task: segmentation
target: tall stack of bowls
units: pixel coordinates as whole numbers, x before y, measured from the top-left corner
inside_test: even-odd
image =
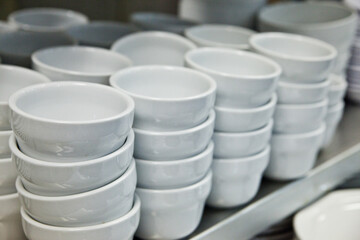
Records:
[[[146,65],[157,65],[180,66],[184,66],[184,54],[192,49],[196,48],[195,44],[185,38],[174,33],[155,31],[144,32],[134,33],[120,39],[112,45],[111,50],[126,56],[132,61],[135,66]]]
[[[239,206],[251,200],[257,193],[263,173],[268,163],[270,151],[269,143],[273,125],[272,117],[277,99],[275,92],[277,80],[281,73],[281,67],[273,61],[260,55],[248,52],[222,48],[199,48],[186,54],[185,58],[186,66],[207,74],[215,79],[218,86],[215,107],[216,116],[214,137],[214,161],[212,166],[213,176],[213,186],[207,204],[214,207],[225,208]]]
[[[0,65],[0,207],[0,239],[5,240],[21,240],[25,239],[21,226],[20,209],[20,205],[18,199],[18,195],[16,192],[15,184],[17,173],[15,168],[11,160],[11,151],[9,147],[9,139],[12,133],[10,122],[10,112],[8,104],[8,100],[11,94],[22,88],[32,85],[50,81],[46,77],[34,71],[19,67],[4,65]]]
[[[328,91],[330,84],[328,78],[333,68],[335,59],[337,55],[336,49],[331,45],[319,40],[299,35],[284,33],[262,33],[250,37],[250,45],[255,52],[262,54],[272,59],[282,67],[283,72],[278,85],[278,103],[275,110],[274,121],[274,128],[271,143],[271,153],[270,162],[265,174],[266,177],[277,180],[289,180],[301,177],[307,173],[314,165],[318,151],[322,143],[325,129],[324,122],[328,106]]]
[[[181,18],[201,23],[216,23],[236,25],[251,28],[255,27],[255,17],[260,8],[266,4],[266,0],[199,0],[181,0],[179,3],[179,10],[178,14]]]
[[[216,90],[216,83],[211,77],[199,72],[181,67],[163,66],[139,66],[120,71],[111,77],[110,84],[115,88],[130,95],[134,100],[136,105],[134,122],[135,142],[135,149],[134,153],[138,174],[138,182],[136,192],[142,201],[140,224],[135,236],[145,239],[177,239],[185,237],[195,230],[199,223],[201,218],[206,199],[210,192],[212,174],[210,170],[214,146],[211,141],[215,120],[214,106]]]
[[[260,11],[258,20],[259,30],[263,32],[288,32],[313,37],[331,44],[336,48],[339,53],[333,71],[338,74],[344,74],[345,69],[350,56],[350,49],[355,36],[357,20],[356,12],[342,4],[334,2],[293,2],[291,3],[281,3],[267,6]]]
[[[66,46],[62,47],[49,48],[37,51],[31,56],[34,69],[47,76],[53,81],[77,81],[95,83],[109,85],[109,79],[111,75],[121,69],[126,68],[132,65],[131,61],[126,57],[112,51],[95,47],[75,46]]]
[[[19,90],[10,97],[9,104],[11,115],[11,123],[14,134],[10,138],[9,142],[12,153],[12,159],[17,169],[19,176],[16,181],[16,186],[21,204],[21,211],[23,227],[26,237],[30,240],[48,240],[54,238],[71,240],[86,239],[90,240],[101,239],[111,240],[126,239],[132,239],[139,221],[140,209],[139,198],[135,197],[136,177],[135,163],[132,159],[134,135],[131,129],[134,111],[134,102],[130,97],[110,87],[98,84],[75,82],[54,82],[32,86]]]

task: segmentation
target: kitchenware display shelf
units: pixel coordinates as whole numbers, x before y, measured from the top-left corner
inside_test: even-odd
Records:
[[[291,215],[300,209],[337,187],[356,174],[360,172],[360,107],[347,102],[345,110],[344,116],[330,145],[321,151],[317,160],[316,167],[303,178],[290,182],[276,182],[267,180],[263,180],[260,190],[255,199],[247,205],[233,209],[225,210],[206,208],[200,225],[196,231],[186,239],[197,240],[231,240],[235,239],[244,240],[249,239],[265,230],[272,225]]]

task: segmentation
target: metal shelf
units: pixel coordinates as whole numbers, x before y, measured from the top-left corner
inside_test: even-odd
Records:
[[[244,240],[249,239],[274,224],[289,216],[326,193],[327,192],[337,187],[356,174],[360,172],[360,107],[348,103],[345,109],[344,117],[341,122],[331,145],[322,151],[319,155],[316,167],[303,178],[292,182],[275,182],[267,180],[263,181],[260,191],[254,200],[246,206],[228,210],[223,210],[206,208],[201,222],[199,228],[187,239],[198,240],[230,240],[237,239]]]

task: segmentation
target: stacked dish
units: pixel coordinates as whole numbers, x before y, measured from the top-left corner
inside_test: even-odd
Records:
[[[10,95],[19,89],[32,85],[50,81],[46,77],[34,71],[14,66],[0,65],[0,77],[1,81],[0,94],[1,98],[0,99],[0,206],[1,204],[0,215],[1,222],[0,231],[0,239],[5,240],[11,240],[15,239],[19,240],[26,239],[21,228],[20,209],[20,205],[18,199],[18,195],[16,192],[15,183],[17,175],[16,170],[11,160],[11,152],[9,146],[9,139],[12,133],[9,120],[10,116],[10,112],[8,104],[8,99]]]
[[[298,178],[307,173],[314,165],[319,148],[322,143],[323,136],[325,129],[324,121],[328,106],[328,94],[329,82],[328,77],[333,68],[333,64],[337,54],[335,48],[328,44],[319,40],[298,35],[283,33],[262,33],[250,37],[250,44],[253,50],[266,56],[271,58],[281,65],[283,72],[279,82],[277,94],[279,99],[276,108],[274,118],[274,133],[272,137],[271,144],[272,150],[270,159],[270,163],[265,173],[268,178],[279,180],[288,180]]]
[[[214,161],[212,166],[213,176],[213,186],[207,204],[214,207],[233,207],[246,203],[255,196],[259,187],[263,172],[268,164],[270,149],[268,145],[273,125],[272,116],[276,102],[275,87],[281,72],[280,66],[271,60],[257,54],[229,49],[215,48],[199,48],[186,54],[185,58],[186,66],[207,74],[215,79],[218,86],[215,107],[216,117],[214,139]]]
[[[155,31],[144,32],[134,33],[120,39],[112,45],[111,50],[122,54],[128,57],[136,66],[143,65],[160,65],[183,66],[184,63],[183,58],[185,53],[192,49],[196,48],[195,44],[185,38],[174,33]]]
[[[206,199],[210,192],[212,174],[210,170],[214,145],[211,141],[215,119],[215,114],[212,109],[215,101],[216,84],[214,80],[208,76],[193,70],[180,67],[162,66],[141,66],[122,70],[112,76],[109,82],[112,86],[130,95],[136,103],[134,126],[135,138],[135,150],[134,154],[138,173],[138,183],[136,191],[142,201],[140,224],[135,236],[147,239],[177,239],[185,237],[193,231],[199,224]]]
[[[135,163],[132,159],[134,135],[131,130],[134,110],[134,102],[130,97],[109,87],[96,84],[76,82],[56,82],[32,86],[19,90],[10,97],[9,104],[11,111],[11,122],[14,133],[10,138],[9,142],[13,160],[19,174],[16,185],[22,208],[21,213],[25,235],[30,240],[47,240],[55,236],[61,239],[73,240],[78,239],[104,239],[108,240],[123,239],[132,239],[139,221],[140,207],[139,199],[134,196],[136,181]]]

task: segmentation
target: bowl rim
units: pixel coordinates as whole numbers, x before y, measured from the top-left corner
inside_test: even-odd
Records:
[[[64,202],[74,200],[80,200],[84,198],[88,198],[92,196],[97,194],[101,194],[103,191],[107,191],[113,187],[126,181],[132,174],[136,174],[136,169],[135,162],[136,161],[132,160],[127,170],[119,177],[113,181],[101,187],[85,192],[70,195],[62,196],[47,196],[39,195],[32,193],[27,190],[26,189],[21,181],[22,176],[17,177],[16,182],[16,188],[19,194],[25,198],[37,201],[44,201],[52,203],[57,202]]]
[[[153,136],[166,137],[180,136],[181,135],[190,134],[200,130],[202,130],[215,123],[215,111],[212,109],[209,114],[208,118],[203,122],[196,126],[195,127],[182,130],[174,131],[158,132],[160,131],[147,130],[135,128],[133,128],[136,137],[136,134],[149,135]]]
[[[226,137],[235,138],[240,137],[245,138],[269,132],[271,132],[274,124],[274,120],[271,118],[267,123],[266,125],[260,128],[254,130],[242,132],[225,132],[215,131],[213,135],[213,137]]]
[[[210,142],[205,149],[200,153],[194,156],[182,159],[176,160],[151,160],[147,160],[135,158],[135,161],[137,165],[139,163],[144,165],[145,166],[157,167],[158,166],[166,166],[164,167],[175,165],[184,164],[199,161],[201,160],[210,154],[211,154],[212,157],[212,153],[214,149],[214,143],[215,142],[211,141]]]
[[[330,83],[330,87],[329,92],[340,91],[344,91],[348,86],[348,84],[344,77],[341,76],[336,74],[331,74],[328,79],[329,79]],[[337,83],[335,84],[331,83],[333,82]]]
[[[188,51],[185,55],[185,62],[192,68],[198,71],[206,72],[204,73],[219,76],[230,78],[245,78],[253,80],[262,80],[265,78],[274,78],[280,76],[282,72],[282,70],[279,64],[267,57],[255,53],[232,49],[209,47],[205,47],[203,48],[199,48]],[[271,65],[274,69],[274,73],[260,75],[238,74],[226,73],[226,72],[214,70],[208,67],[205,67],[201,64],[199,64],[192,59],[192,56],[196,54],[206,54],[209,53],[223,53],[230,54],[243,57],[250,57],[267,64],[267,65]]]
[[[317,136],[321,136],[325,131],[326,127],[326,125],[327,124],[323,123],[322,124],[319,128],[309,132],[301,133],[290,133],[292,134],[284,133],[273,133],[272,136],[273,139],[300,139],[309,138]]]
[[[84,14],[80,12],[62,8],[40,7],[36,7],[34,8],[29,8],[18,10],[10,14],[7,18],[9,23],[15,24],[18,28],[23,29],[27,31],[44,32],[53,32],[64,31],[68,27],[66,26],[41,26],[33,25],[28,23],[20,22],[17,19],[18,16],[24,15],[41,13],[56,14],[60,14],[65,16],[69,18],[76,19],[78,20],[75,24],[87,23],[89,21],[88,17]]]
[[[340,111],[342,111],[344,109],[345,105],[345,101],[343,100],[341,100],[341,101],[332,106],[329,106],[328,110],[327,115]]]
[[[125,117],[129,115],[134,112],[135,104],[132,98],[129,96],[109,86],[93,83],[71,81],[59,82],[54,82],[34,85],[21,89],[12,95],[9,100],[9,106],[12,111],[24,118],[31,119],[31,120],[48,124],[76,125],[92,124],[96,124],[114,121],[114,120]],[[75,85],[93,88],[100,88],[105,91],[111,91],[121,96],[127,105],[126,109],[120,113],[110,117],[95,120],[75,121],[71,121],[55,120],[43,117],[34,116],[18,108],[16,103],[18,99],[23,95],[36,89],[42,88],[43,90],[48,88],[65,87],[70,87]]]
[[[329,101],[327,97],[326,98],[320,101],[314,102],[316,103],[312,103],[294,104],[296,103],[290,104],[283,104],[281,103],[277,104],[276,109],[280,109],[285,110],[289,109],[292,110],[297,110],[312,109],[322,107],[327,107]]]
[[[296,82],[292,82],[279,80],[278,83],[278,89],[281,87],[279,86],[288,87],[300,89],[310,89],[327,88],[331,86],[331,82],[330,82],[329,78],[328,78],[321,82],[310,83]]]
[[[297,34],[277,32],[267,32],[263,33],[259,33],[254,35],[250,37],[249,42],[250,46],[257,51],[267,54],[267,55],[286,60],[290,60],[308,62],[322,62],[327,61],[334,60],[338,54],[336,49],[331,45],[323,41],[313,38]],[[271,40],[272,38],[281,39],[285,41],[290,40],[295,41],[301,43],[306,43],[327,50],[328,54],[324,56],[306,57],[298,56],[294,56],[290,54],[279,53],[275,50],[265,47],[257,42],[260,40]]]
[[[125,68],[132,66],[132,61],[127,57],[119,53],[108,50],[103,48],[90,46],[82,46],[77,45],[73,46],[58,46],[41,49],[34,52],[31,56],[31,60],[33,65],[40,67],[49,71],[55,72],[61,74],[67,74],[75,76],[92,77],[110,77],[114,73],[118,71],[119,69],[113,71],[103,72],[94,72],[90,73],[85,71],[71,70],[66,69],[54,66],[44,62],[39,59],[39,55],[44,54],[51,54],[56,55],[56,52],[61,51],[70,51],[70,53],[76,51],[88,52],[96,54],[101,54],[104,56],[114,58],[118,58],[118,62],[122,61],[123,63],[127,65]]]
[[[10,193],[12,194],[0,195],[0,201],[2,201],[14,199],[18,198],[19,194],[18,196],[18,193]]]
[[[185,29],[184,34],[186,37],[196,43],[213,46],[220,47],[227,47],[241,49],[248,49],[249,47],[249,42],[236,44],[224,43],[217,41],[209,40],[202,37],[196,34],[196,31],[207,29],[213,30],[217,29],[218,30],[236,32],[245,36],[251,37],[251,35],[256,34],[256,32],[250,29],[238,26],[225,24],[215,24],[207,23],[209,24],[204,24],[198,25]]]
[[[49,231],[56,231],[75,232],[79,232],[93,230],[98,230],[116,225],[117,224],[125,221],[130,219],[134,217],[140,212],[141,202],[141,201],[137,194],[135,194],[134,197],[134,202],[132,207],[130,211],[124,215],[114,220],[107,222],[95,225],[90,226],[78,227],[60,227],[44,224],[35,220],[29,216],[23,207],[21,207],[21,215],[24,220],[30,224],[33,225],[38,228],[45,229]]]
[[[254,154],[254,155],[242,157],[234,158],[214,158],[213,162],[220,162],[225,163],[232,164],[240,162],[247,162],[259,160],[259,158],[265,157],[265,156],[270,154],[270,150],[271,148],[269,143],[263,150],[258,153]]]
[[[36,71],[22,67],[18,66],[5,64],[1,64],[0,66],[0,70],[3,72],[4,71],[15,71],[16,73],[25,74],[30,74],[37,78],[37,82],[39,79],[39,82],[29,86],[32,86],[40,84],[51,83],[51,80],[46,76]],[[7,106],[9,105],[9,99],[6,101],[0,101],[0,105]],[[19,89],[20,90],[24,88]]]
[[[0,137],[11,137],[13,131],[11,130],[1,130],[0,133]]]
[[[109,82],[111,86],[129,95],[135,99],[139,99],[143,100],[159,102],[177,102],[175,103],[190,101],[199,99],[207,97],[215,93],[217,88],[216,81],[212,77],[198,71],[191,69],[177,66],[155,65],[147,65],[145,66],[136,66],[120,70],[114,73],[110,78]],[[193,96],[178,98],[165,98],[153,97],[137,94],[124,89],[120,87],[117,83],[119,78],[125,75],[131,74],[144,71],[153,71],[162,72],[169,71],[173,72],[175,71],[181,74],[186,72],[195,76],[196,75],[203,80],[205,80],[209,86],[209,89],[202,93],[197,95]]]
[[[9,146],[12,152],[12,154],[21,159],[21,161],[27,162],[33,165],[55,169],[58,168],[72,168],[87,167],[93,165],[95,165],[99,163],[108,161],[117,156],[124,153],[133,147],[134,143],[134,133],[131,129],[124,143],[121,147],[107,155],[94,159],[86,161],[74,162],[52,162],[40,160],[30,157],[23,153],[19,148],[14,134],[11,135],[9,141]]]

